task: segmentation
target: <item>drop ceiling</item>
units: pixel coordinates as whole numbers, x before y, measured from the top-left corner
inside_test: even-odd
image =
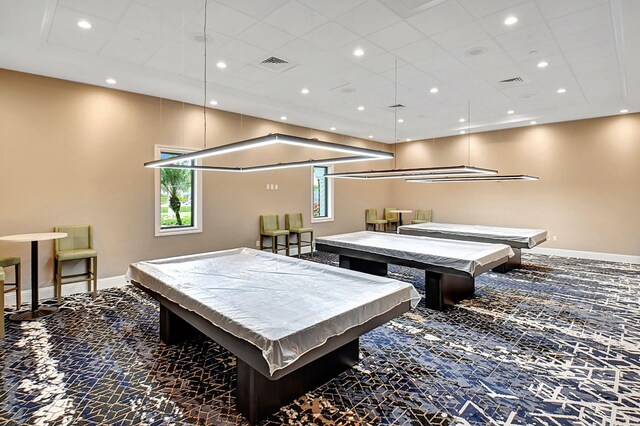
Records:
[[[543,123],[612,115],[625,108],[632,112],[640,109],[640,0],[209,0],[207,17],[207,96],[204,100],[204,0],[0,0],[0,67],[198,104],[216,99],[218,109],[276,120],[285,115],[288,123],[337,132],[387,142],[460,134],[461,130],[481,131],[527,125],[533,120]],[[290,64],[270,69],[260,63],[273,56]],[[509,27],[503,23],[508,16],[517,16],[517,23]],[[78,20],[90,21],[92,29],[78,28]],[[499,83],[519,76],[523,82]],[[352,53],[358,48],[365,52],[359,58]],[[107,85],[106,78],[116,79],[117,85]],[[215,65],[220,61],[227,63],[223,70]],[[544,69],[537,66],[542,60],[549,64]]]

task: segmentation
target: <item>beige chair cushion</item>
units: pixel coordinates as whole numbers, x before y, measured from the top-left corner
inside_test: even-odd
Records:
[[[270,230],[269,231],[265,231],[261,234],[263,235],[268,236],[278,236],[289,235],[289,231],[285,230]]]
[[[0,282],[3,282],[5,279],[5,275],[4,271],[2,267],[0,267]]]
[[[55,256],[58,261],[64,261],[82,259],[97,257],[98,253],[96,250],[90,249],[76,249],[74,250],[67,250],[56,252]]]
[[[0,267],[4,268],[17,265],[21,263],[21,258],[19,257],[7,257],[9,258],[4,258],[0,259]]]
[[[313,228],[307,227],[303,227],[293,228],[293,227],[288,230],[293,233],[303,233],[312,232],[313,230]]]

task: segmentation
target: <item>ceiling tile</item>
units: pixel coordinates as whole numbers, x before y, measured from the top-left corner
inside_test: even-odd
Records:
[[[417,41],[423,38],[423,35],[412,27],[403,21],[401,21],[368,36],[368,39],[384,49],[391,51],[398,48]]]
[[[507,52],[515,62],[521,62],[538,59],[544,59],[547,57],[553,56],[561,53],[555,41],[556,40],[547,40],[547,41],[532,43],[531,44],[514,49]]]
[[[283,57],[289,61],[293,61],[299,64],[303,64],[312,62],[322,55],[326,53],[326,51],[307,42],[302,39],[296,39],[275,50],[275,56]]]
[[[364,3],[347,12],[336,19],[337,22],[361,36],[366,36],[381,29],[400,21],[399,17],[375,0],[369,0]]]
[[[235,9],[243,14],[248,15],[258,20],[261,20],[288,2],[288,0],[271,0],[267,1],[263,0],[216,0],[217,3],[222,4]]]
[[[324,25],[317,28],[304,35],[302,38],[306,41],[312,44],[328,51],[333,51],[338,48],[357,41],[360,37],[356,34],[339,25],[334,22],[329,22]]]
[[[537,3],[540,10],[545,19],[551,19],[566,15],[572,14],[582,10],[588,9],[603,4],[608,3],[608,0],[537,0]]]
[[[83,51],[89,53],[96,54],[103,47],[106,42],[104,40],[79,34],[75,31],[70,30],[60,27],[53,27],[49,35],[48,43],[55,45]]]
[[[473,20],[472,16],[467,13],[456,1],[448,1],[408,18],[407,21],[418,30],[427,36],[431,36],[450,29],[464,26]]]
[[[154,34],[164,34],[168,32],[165,26],[164,27],[163,15],[161,10],[145,6],[134,2],[128,9],[121,21],[123,24],[141,31]]]
[[[416,67],[427,73],[431,73],[433,71],[439,70],[453,66],[458,65],[459,61],[454,57],[446,53],[442,53],[434,56],[417,61],[413,62]]]
[[[223,47],[207,51],[211,53],[208,58],[214,59],[210,62],[214,63],[219,60],[226,60],[230,59],[245,64],[254,64],[267,58],[272,53],[260,48],[243,42],[237,39],[234,39],[227,43]]]
[[[524,0],[458,0],[463,7],[476,18],[480,18],[515,6],[526,1]]]
[[[496,13],[489,15],[478,20],[480,24],[487,32],[491,37],[503,34],[511,34],[520,29],[543,22],[543,19],[533,1],[529,1],[508,8]],[[518,22],[514,25],[508,26],[504,24],[504,20],[510,16],[514,16],[518,18]]]
[[[107,20],[81,12],[63,7],[58,7],[52,22],[51,27],[66,30],[75,35],[80,39],[84,38],[99,39],[105,41],[111,38],[117,29],[117,24]],[[82,29],[77,26],[77,22],[82,19],[87,19],[92,24],[92,28],[88,31]]]
[[[113,41],[122,45],[128,45],[135,50],[140,50],[153,53],[159,49],[164,43],[162,39],[157,37],[152,34],[124,26],[119,26],[115,32],[111,41]]]
[[[584,31],[598,27],[611,25],[611,17],[608,3],[600,6],[574,13],[557,18],[549,20],[548,23],[553,33],[557,37],[561,37],[570,34]]]
[[[534,25],[519,28],[509,32],[499,35],[494,38],[497,43],[506,51],[510,51],[522,48],[526,48],[534,44],[544,42],[553,39],[553,36],[544,22],[533,24]]]
[[[474,22],[470,22],[463,26],[454,28],[438,34],[431,37],[432,42],[433,41],[445,50],[449,50],[465,46],[473,45],[478,40],[482,40],[488,38],[488,34],[486,32],[481,26]]]
[[[58,5],[79,11],[88,13],[88,14],[116,22],[120,20],[128,8],[131,3],[131,0],[111,0],[107,2],[100,0],[59,0]]]
[[[207,13],[207,30],[213,30],[231,37],[235,37],[248,28],[257,22],[254,18],[218,3],[211,3]],[[204,11],[202,10],[188,20],[182,34],[198,33],[202,33],[204,24]]]
[[[203,63],[203,52],[195,47],[172,41],[169,41],[156,52],[145,64],[150,67],[177,74],[181,74],[191,65],[199,60]],[[203,70],[202,66],[198,66],[198,70]]]
[[[411,63],[423,59],[435,57],[437,55],[444,53],[443,49],[433,42],[427,39],[423,39],[419,41],[402,47],[395,50],[395,55],[406,62]]]
[[[364,62],[364,60],[370,57],[377,57],[385,52],[376,45],[365,39],[361,39],[354,42],[336,49],[334,51],[337,56],[341,58],[357,64]],[[353,54],[355,47],[364,50],[364,55],[358,57]]]
[[[112,40],[105,45],[100,52],[100,56],[106,57],[128,63],[141,64],[148,60],[153,53],[148,50],[141,49],[134,44]]]
[[[262,22],[258,22],[243,32],[238,38],[243,41],[271,52],[283,46],[294,39],[294,37],[276,28]]]
[[[255,83],[262,82],[267,80],[273,76],[273,72],[251,65],[246,65],[242,67],[235,73],[238,77],[251,83]]]
[[[367,0],[352,0],[348,1],[342,0],[324,0],[320,1],[316,0],[300,0],[301,2],[332,19],[335,18],[351,9],[352,7],[356,7]],[[257,0],[261,2],[265,0]],[[236,0],[228,0],[231,1],[238,1]]]
[[[276,10],[265,18],[264,22],[295,36],[299,37],[308,32],[327,22],[327,18],[314,10],[296,1],[290,1],[280,8]]]
[[[564,52],[580,49],[588,48],[590,46],[600,44],[605,42],[611,46],[614,50],[610,53],[615,55],[615,42],[613,30],[611,26],[600,26],[583,31],[570,34],[557,38],[557,43]]]

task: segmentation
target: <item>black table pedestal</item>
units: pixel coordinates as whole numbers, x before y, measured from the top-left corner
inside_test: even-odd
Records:
[[[39,281],[38,272],[38,241],[31,241],[31,285],[32,297],[31,310],[19,312],[17,312],[9,316],[9,320],[15,321],[34,320],[50,315],[58,311],[58,307],[53,306],[51,307],[40,307],[39,304],[38,285]]]

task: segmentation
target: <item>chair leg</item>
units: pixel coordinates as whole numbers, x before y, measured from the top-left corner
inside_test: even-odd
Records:
[[[260,235],[259,243],[259,247],[261,251],[264,249],[263,236],[264,235]]]
[[[298,258],[302,257],[301,256],[302,244],[302,235],[303,234],[299,233],[295,235],[297,235],[298,243]]]
[[[286,252],[286,256],[289,256],[290,254],[290,235],[285,235]]]
[[[314,248],[313,244],[314,240],[313,235],[313,231],[311,231],[310,234],[310,253],[312,258],[313,258],[314,252]]]
[[[5,329],[4,308],[4,302],[5,298],[4,287],[4,281],[0,279],[0,286],[2,291],[0,291],[0,304],[2,311],[1,310],[0,321],[0,339],[3,339],[5,336]]]
[[[272,253],[278,254],[277,253],[277,236],[273,235],[275,236],[270,237],[272,238]]]
[[[62,271],[62,262],[60,261],[56,260],[54,261],[55,265],[55,287],[54,292],[56,293],[57,297],[58,303],[62,303],[61,279]]]
[[[85,264],[87,272],[87,276],[90,278],[92,278],[91,273],[91,266],[92,258],[89,258],[85,259]],[[92,279],[91,279],[87,281],[87,291],[90,292],[92,291]]]
[[[21,263],[19,263],[15,266],[16,292],[16,308],[19,310],[21,306]]]
[[[95,300],[97,296],[98,276],[98,261],[97,256],[93,258],[93,299]]]

